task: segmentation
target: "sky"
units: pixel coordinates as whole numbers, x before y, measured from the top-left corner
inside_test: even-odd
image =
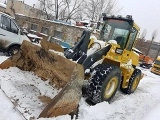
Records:
[[[157,31],[157,38],[156,36],[155,41],[160,42],[160,18],[159,14],[160,8],[160,0],[118,0],[121,7],[122,5],[123,7],[123,8],[121,12],[119,12],[125,15],[129,14],[130,16],[131,14],[136,23],[140,26],[141,30],[141,32],[145,29],[147,30],[147,34],[146,39],[151,39],[153,31],[157,29],[158,33]]]
[[[124,16],[128,15],[132,15],[132,16],[136,23],[140,26],[141,30],[141,34],[145,28],[147,31],[146,39],[150,40],[152,36],[152,34],[155,30],[159,31],[157,33],[157,38],[156,36],[155,41],[160,42],[160,17],[159,13],[160,9],[160,0],[117,0],[119,5],[119,7],[123,7],[123,9],[118,13],[124,15]],[[39,1],[37,0],[24,0],[25,2],[26,3],[30,5],[36,4]],[[6,1],[4,0],[0,0],[2,2]]]

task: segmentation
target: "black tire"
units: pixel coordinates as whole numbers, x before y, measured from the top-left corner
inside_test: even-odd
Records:
[[[135,69],[130,79],[129,78],[129,83],[127,88],[122,88],[122,85],[120,88],[122,92],[126,94],[130,94],[134,92],[137,88],[140,81],[141,76],[142,74],[141,70],[137,69]]]
[[[19,51],[20,47],[19,45],[15,45],[13,46],[12,46],[8,49],[7,54],[8,52],[8,56],[11,56],[15,54]]]
[[[117,67],[112,65],[106,64],[100,64],[96,66],[93,72],[93,74],[89,80],[87,87],[86,85],[86,90],[87,100],[91,101],[94,104],[104,101],[108,101],[109,102],[114,96],[116,92],[119,87],[121,78],[121,70]]]
[[[140,64],[140,67],[143,67],[143,64]]]

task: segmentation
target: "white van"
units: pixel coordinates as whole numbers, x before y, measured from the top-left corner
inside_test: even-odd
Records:
[[[17,53],[23,41],[23,40],[27,40],[30,41],[28,37],[19,29],[13,17],[10,16],[4,13],[0,12],[0,50],[4,52],[4,51],[7,52],[8,55],[12,55],[16,53]]]

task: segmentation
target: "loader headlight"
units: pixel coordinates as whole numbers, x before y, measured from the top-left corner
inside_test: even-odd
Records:
[[[119,48],[118,49],[117,47],[115,52],[118,54],[122,54],[123,50]]]

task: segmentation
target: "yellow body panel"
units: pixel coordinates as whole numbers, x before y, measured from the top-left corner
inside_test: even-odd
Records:
[[[160,65],[154,63],[151,69],[151,73],[152,72],[156,74],[159,74],[160,76]],[[160,56],[158,56],[156,60],[157,61],[159,61],[160,63]]]
[[[112,46],[110,50],[109,51],[106,56],[102,57],[104,58],[103,63],[109,63],[117,66],[120,67],[120,68],[122,72],[123,81],[122,86],[123,88],[127,88],[129,81],[130,78],[134,70],[133,65],[135,66],[138,65],[138,61],[137,60],[139,59],[135,60],[133,59],[138,58],[139,58],[138,55],[133,52],[134,51],[123,50],[123,53],[122,54],[118,54],[115,52],[117,48],[120,48],[120,46],[116,44],[112,44]]]
[[[134,27],[139,31],[140,31],[140,27],[135,23],[134,22],[133,27]]]
[[[137,52],[131,51],[131,55],[132,63],[135,67],[136,66],[139,64],[139,54],[135,53]]]
[[[122,86],[120,87],[124,88],[127,88],[128,86],[129,80],[131,77],[132,73],[133,73],[136,66],[138,65],[139,61],[139,55],[135,52],[131,50],[133,49],[129,50],[125,49],[129,46],[132,46],[133,47],[136,41],[139,34],[139,30],[140,30],[139,26],[135,23],[133,24],[133,28],[135,28],[138,32],[136,36],[135,37],[133,44],[130,44],[129,42],[131,38],[132,40],[132,36],[129,36],[126,44],[124,44],[125,48],[123,49],[121,48],[119,44],[111,43],[110,44],[112,45],[110,49],[107,53],[107,54],[103,56],[103,62],[101,63],[107,63],[118,66],[121,70],[122,74]],[[92,43],[93,45],[94,40],[90,39],[90,43],[89,43],[88,47],[89,49]],[[119,49],[123,51],[121,54],[117,53],[116,54],[116,49]],[[109,44],[107,41],[106,44]]]

